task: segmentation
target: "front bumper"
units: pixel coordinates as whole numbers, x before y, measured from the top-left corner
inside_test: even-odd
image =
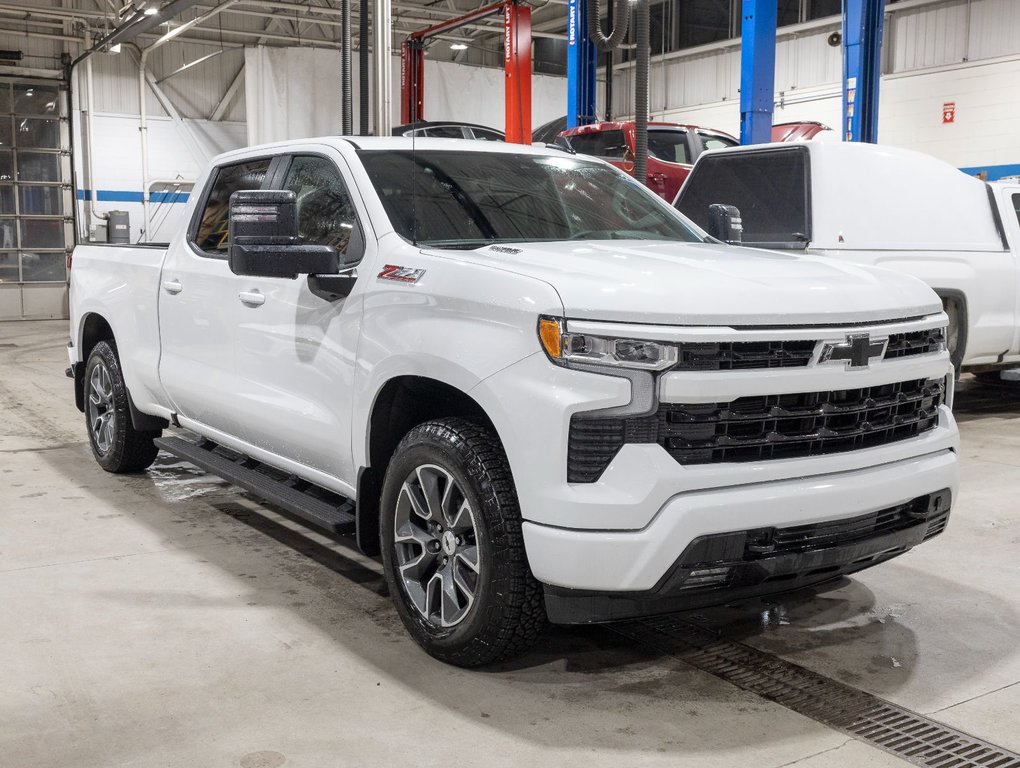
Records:
[[[523,532],[530,565],[537,579],[550,586],[595,592],[644,592],[660,588],[681,554],[698,538],[717,534],[774,527],[781,528],[850,519],[945,490],[956,496],[958,484],[958,464],[954,451],[944,451],[867,469],[795,479],[678,494],[666,503],[642,530],[620,531],[571,529],[524,522]]]
[[[832,523],[791,527],[785,529],[761,528],[703,537],[693,540],[656,587],[644,592],[599,593],[545,585],[546,608],[551,622],[563,624],[597,623],[700,608],[753,597],[766,596],[816,585],[883,563],[940,534],[947,526],[952,498],[949,488],[887,509]]]

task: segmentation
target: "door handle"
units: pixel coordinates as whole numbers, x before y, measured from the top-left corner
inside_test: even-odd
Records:
[[[173,295],[179,294],[183,289],[182,283],[178,279],[166,280],[161,283],[164,290]]]
[[[265,296],[259,290],[255,290],[248,292],[240,292],[238,295],[242,303],[248,306],[255,307],[263,305],[265,301]]]

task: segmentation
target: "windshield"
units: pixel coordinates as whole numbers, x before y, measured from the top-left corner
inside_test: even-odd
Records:
[[[700,242],[704,239],[674,211],[646,189],[610,166],[565,155],[561,158],[541,155],[447,151],[362,151],[358,153],[397,233],[422,245],[452,248],[476,248],[490,243],[583,240],[640,239]]]

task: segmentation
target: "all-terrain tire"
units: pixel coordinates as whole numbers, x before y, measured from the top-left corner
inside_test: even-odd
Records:
[[[457,666],[471,667],[489,664],[520,655],[533,645],[547,625],[542,589],[530,571],[525,552],[518,499],[506,455],[496,435],[488,427],[460,418],[445,418],[424,423],[411,430],[399,444],[387,468],[381,495],[380,532],[385,576],[399,616],[414,640],[433,657]],[[440,547],[441,533],[427,543],[434,548],[435,559],[419,577],[401,571],[429,535],[430,519],[451,520],[455,515],[423,516],[413,512],[429,505],[424,487],[438,482],[435,498],[470,513],[470,521],[459,526],[453,521],[444,529],[447,538]],[[446,567],[445,555],[456,568],[458,553],[452,535],[457,532],[456,542],[472,552],[478,570],[462,570],[460,585],[468,581],[474,588],[470,602],[463,591],[456,591],[449,607],[456,621],[446,625],[447,607],[438,570]],[[429,585],[417,591],[418,603],[412,595],[417,580],[425,582],[439,578],[440,610],[430,613]],[[417,508],[408,502],[415,487],[421,491]],[[415,540],[407,536],[409,513],[413,518]],[[398,544],[397,525],[402,525]]]
[[[98,464],[105,470],[112,473],[126,473],[142,471],[151,465],[159,452],[153,441],[160,436],[161,431],[139,431],[134,428],[131,419],[128,395],[114,342],[100,341],[92,350],[87,360],[84,380],[86,428],[93,454]]]

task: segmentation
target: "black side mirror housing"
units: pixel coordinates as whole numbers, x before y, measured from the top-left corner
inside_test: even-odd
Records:
[[[300,245],[298,229],[296,194],[288,190],[245,190],[232,193],[230,200],[228,243],[228,260],[231,271],[238,275],[295,279],[302,274],[318,274],[329,275],[339,273],[341,259],[335,248],[325,245]]]
[[[743,230],[741,213],[735,206],[717,203],[709,205],[709,234],[720,241],[730,244],[738,245],[742,243],[742,236]]]

